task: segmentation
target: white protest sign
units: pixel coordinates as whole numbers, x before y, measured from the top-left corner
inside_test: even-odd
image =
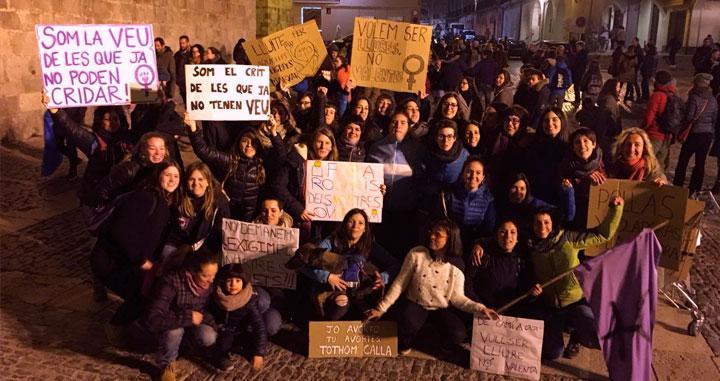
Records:
[[[382,217],[383,197],[380,191],[380,187],[383,183],[383,164],[309,160],[306,163],[306,174],[305,178],[306,186],[306,209],[314,214],[313,220],[324,221],[342,221],[346,213],[354,208],[360,208],[366,212],[371,223],[380,223]]]
[[[299,246],[299,229],[249,223],[223,218],[222,230],[223,240],[222,251],[223,255],[222,260],[223,265],[230,263],[242,263],[245,271],[251,275],[253,284],[262,286],[295,289],[296,272],[285,268],[285,263],[292,257]]]
[[[532,380],[539,380],[541,371],[541,356],[544,327],[544,321],[538,320],[526,319],[501,315],[499,320],[485,320],[475,317],[473,324],[473,328],[470,365],[471,369],[478,370],[485,372],[516,377]]]
[[[49,98],[48,107],[54,108],[108,105],[122,105],[131,103],[131,91],[141,91],[147,93],[157,89],[158,79],[152,24],[142,25],[36,25],[36,33],[44,88]]]
[[[194,120],[258,120],[262,121],[267,120],[270,112],[269,81],[269,69],[264,66],[234,65],[185,65],[185,70],[187,101],[187,108],[190,118]]]

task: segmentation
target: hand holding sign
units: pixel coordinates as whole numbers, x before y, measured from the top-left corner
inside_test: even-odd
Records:
[[[41,101],[45,109],[46,107],[50,113],[53,114],[57,113],[59,109],[55,108],[48,108],[48,105],[50,100],[45,91],[44,89],[42,92],[42,97]]]
[[[184,121],[185,125],[189,128],[192,133],[195,133],[197,130],[197,125],[195,120],[190,118],[190,114],[186,111],[184,114]]]
[[[373,321],[379,319],[383,314],[380,310],[376,309],[371,309],[365,312],[365,320],[362,321],[364,322]]]

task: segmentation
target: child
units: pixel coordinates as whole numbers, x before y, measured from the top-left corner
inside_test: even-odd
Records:
[[[253,369],[257,371],[262,369],[266,349],[267,335],[263,318],[258,309],[257,302],[257,296],[253,294],[253,288],[240,263],[224,265],[220,271],[209,309],[219,327],[216,345],[216,366],[225,372],[234,368],[229,356],[229,353],[236,335],[247,331],[248,324],[252,329],[252,333],[254,337],[252,349],[253,356],[252,363]]]

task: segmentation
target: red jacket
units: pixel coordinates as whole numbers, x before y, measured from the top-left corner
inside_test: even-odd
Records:
[[[672,134],[667,134],[662,132],[656,120],[658,115],[661,115],[665,110],[667,102],[667,93],[676,93],[676,88],[674,84],[669,84],[667,85],[656,85],[647,105],[644,118],[643,117],[642,127],[647,133],[650,138],[654,140],[667,141],[672,140]]]

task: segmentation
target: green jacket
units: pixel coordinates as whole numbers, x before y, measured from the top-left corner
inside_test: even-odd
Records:
[[[613,237],[617,230],[622,216],[623,206],[610,208],[605,219],[597,228],[582,232],[560,230],[545,249],[539,249],[531,246],[531,259],[533,263],[536,281],[541,284],[579,264],[578,254],[580,250],[605,243]],[[543,289],[542,296],[549,305],[561,308],[583,299],[583,292],[578,281],[573,273],[567,276]]]

